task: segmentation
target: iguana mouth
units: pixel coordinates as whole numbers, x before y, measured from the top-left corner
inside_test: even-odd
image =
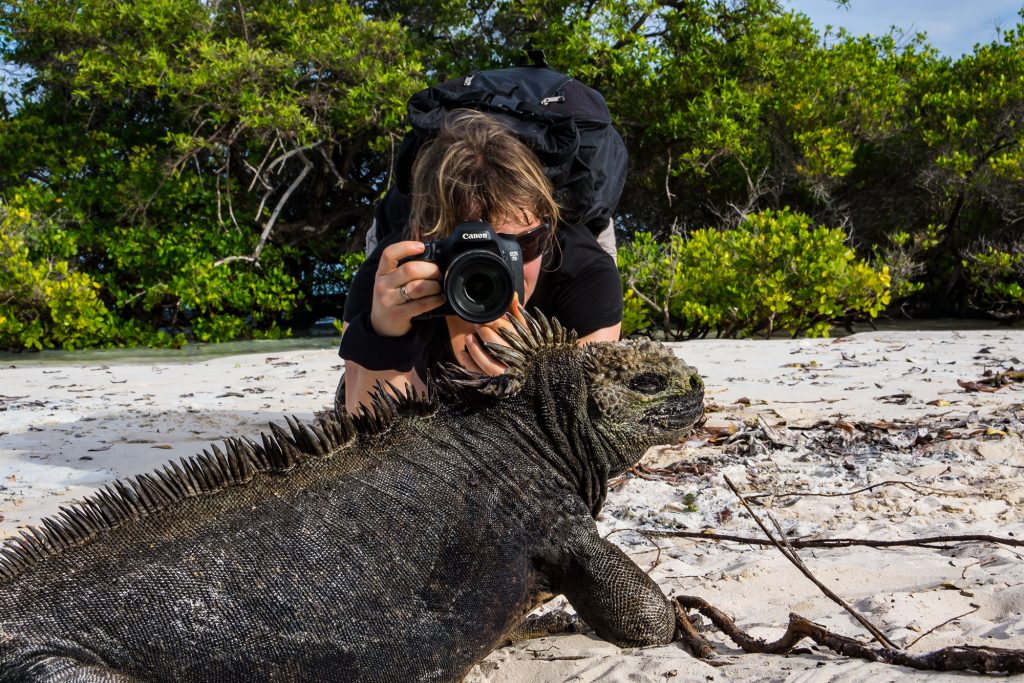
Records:
[[[683,430],[692,427],[700,418],[703,414],[703,392],[693,392],[675,396],[650,409],[641,420],[641,424],[652,425],[665,430]]]

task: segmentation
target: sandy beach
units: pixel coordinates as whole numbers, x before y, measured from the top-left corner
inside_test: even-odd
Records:
[[[958,332],[871,332],[825,340],[703,340],[672,344],[674,351],[700,370],[707,385],[707,422],[683,443],[654,449],[645,456],[643,475],[615,480],[598,526],[652,576],[668,595],[698,595],[726,612],[754,636],[773,639],[782,634],[789,612],[796,612],[834,631],[867,641],[866,631],[772,547],[671,535],[675,532],[702,532],[765,539],[723,478],[733,481],[765,520],[770,511],[790,540],[847,538],[885,540],[977,534],[1024,540],[1024,382],[996,389],[983,381],[1000,372],[1024,368],[1024,330]],[[191,455],[226,436],[255,435],[287,414],[307,418],[330,404],[341,363],[332,348],[228,356],[197,360],[40,362],[31,357],[5,358],[0,367],[0,539],[57,511],[58,507],[116,479],[149,471],[167,460]],[[958,643],[1024,649],[1024,548],[1005,543],[961,542],[923,546],[812,548],[797,551],[814,575],[866,616],[896,644],[919,653]],[[584,632],[532,640],[494,652],[467,677],[473,683],[525,681],[814,681],[961,680],[964,674],[931,674],[841,657],[805,643],[789,657],[745,654],[715,630],[706,634],[719,653],[713,662],[695,660],[680,643],[652,649],[620,649]]]

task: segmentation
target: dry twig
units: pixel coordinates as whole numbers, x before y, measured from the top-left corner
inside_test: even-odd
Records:
[[[1020,547],[1024,545],[1024,540],[981,534],[968,534],[917,538],[900,540],[886,540],[851,538],[799,539],[788,541],[795,548],[842,548],[860,546],[879,548],[900,547],[925,547],[935,549],[948,549],[953,546],[943,544],[971,542],[981,542]],[[713,541],[722,541],[764,546],[775,546],[772,542],[764,539],[700,531],[645,529],[635,529],[651,536],[664,537],[674,537]]]
[[[796,554],[792,547],[785,547],[775,539],[773,535],[753,510],[728,477],[723,477],[727,484],[747,510],[750,515],[766,535],[786,558],[791,562],[828,597],[841,606],[869,631],[874,638],[885,647],[896,650],[898,646],[893,643],[865,617],[858,612],[813,575]],[[786,541],[784,534],[782,542]]]
[[[829,493],[825,492],[799,492],[757,493],[746,496],[747,501],[768,497],[780,498],[785,497],[842,497],[855,495],[859,493],[870,491],[876,488],[888,486],[901,486],[921,495],[929,495],[933,494],[957,497],[962,496],[961,492],[947,490],[898,480],[888,480],[850,491]]]
[[[965,616],[967,616],[976,612],[980,609],[980,605],[971,603],[972,607],[970,611],[957,615],[946,620],[925,632],[906,645],[906,649],[911,649],[914,645],[925,637],[936,631],[944,626]]]
[[[715,651],[708,641],[698,631],[690,619],[678,597],[674,603],[677,620],[677,627],[676,636],[682,639],[694,656],[703,660],[713,659],[717,656]]]
[[[656,551],[656,556],[652,564],[645,570],[649,572],[658,566],[661,562],[662,548],[654,540],[651,535],[647,530],[639,529],[631,529],[623,528],[610,531],[601,538],[608,540],[612,535],[624,532],[631,532],[636,533],[644,537]]]
[[[746,652],[773,654],[789,653],[804,638],[809,638],[817,644],[842,655],[871,661],[905,666],[920,670],[939,671],[974,671],[984,673],[1024,673],[1024,651],[986,647],[952,646],[928,653],[914,654],[895,648],[875,648],[848,637],[835,634],[799,615],[791,613],[787,630],[778,640],[771,642],[752,637],[737,627],[731,618],[699,597],[689,596],[677,596],[677,615],[687,609],[695,609],[708,618],[735,643]]]

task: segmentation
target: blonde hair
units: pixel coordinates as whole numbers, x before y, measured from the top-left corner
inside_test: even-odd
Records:
[[[472,110],[455,110],[435,137],[418,152],[412,171],[412,190],[409,238],[421,240],[445,238],[457,224],[472,216],[493,222],[512,217],[524,219],[528,212],[554,227],[558,219],[558,208],[550,181],[546,177],[535,154],[517,138],[511,129],[493,116]]]

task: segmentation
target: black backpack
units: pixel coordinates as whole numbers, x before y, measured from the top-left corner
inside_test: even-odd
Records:
[[[413,161],[424,143],[434,137],[450,111],[465,108],[488,112],[502,119],[537,155],[555,190],[564,226],[586,226],[595,235],[608,227],[621,195],[627,163],[627,153],[622,138],[613,126],[606,102],[600,93],[572,78],[547,67],[540,55],[533,55],[535,65],[476,72],[415,93],[408,102],[408,118],[411,128],[402,141],[396,158],[395,184],[378,206],[375,213],[379,237],[383,238],[407,226]]]

